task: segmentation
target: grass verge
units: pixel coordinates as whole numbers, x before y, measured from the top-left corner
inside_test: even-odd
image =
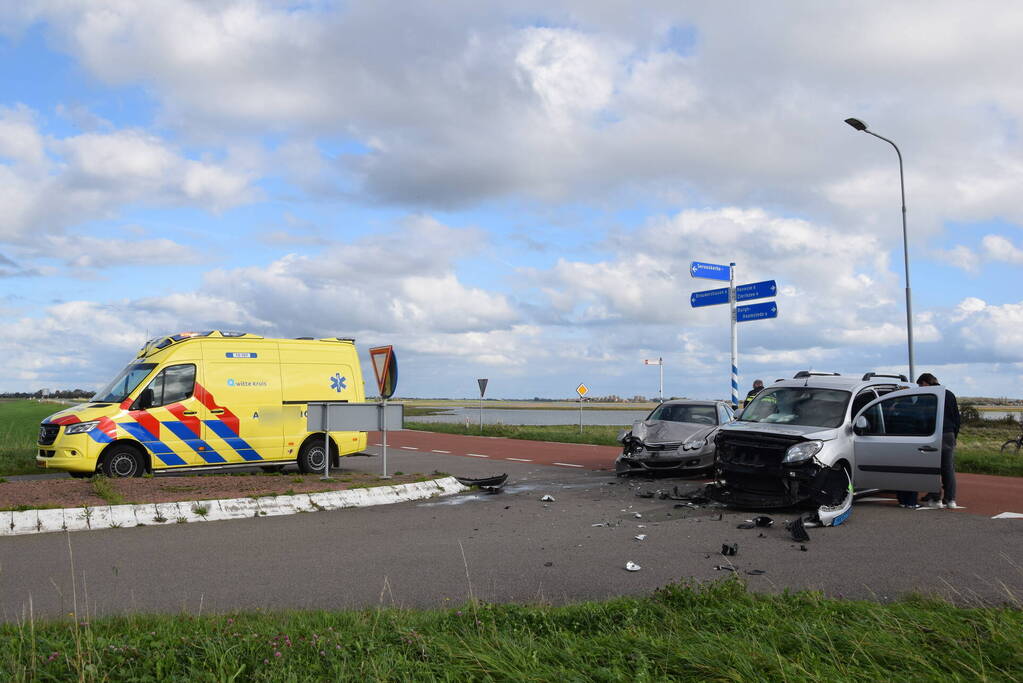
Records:
[[[1023,612],[1014,608],[959,608],[939,601],[916,598],[888,604],[832,600],[810,592],[764,595],[747,592],[742,583],[734,579],[702,587],[674,583],[644,598],[624,598],[559,607],[470,603],[459,609],[415,611],[392,609],[334,612],[247,613],[211,616],[132,615],[91,621],[31,622],[0,627],[0,667],[13,680],[234,680],[257,681],[296,680],[703,680],[707,681],[828,680],[1016,680],[1023,667]]]
[[[482,432],[478,424],[466,428],[464,424],[452,423],[433,423],[406,421],[404,427],[408,429],[444,433],[474,436],[483,436],[568,443],[575,443],[612,446],[618,446],[616,438],[623,426],[584,426],[581,433],[578,425],[560,425],[540,426],[496,424],[483,426]]]

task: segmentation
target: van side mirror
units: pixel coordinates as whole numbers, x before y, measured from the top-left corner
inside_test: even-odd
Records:
[[[853,432],[857,435],[861,435],[867,432],[870,427],[869,421],[867,420],[865,416],[861,415],[855,419],[853,427]]]
[[[145,388],[140,394],[134,405],[134,409],[139,410],[145,410],[153,407],[154,399],[154,391],[150,388]]]

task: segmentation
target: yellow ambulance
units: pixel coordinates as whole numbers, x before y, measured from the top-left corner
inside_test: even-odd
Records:
[[[247,333],[209,331],[184,333],[149,340],[129,365],[88,403],[55,413],[43,421],[39,430],[37,466],[67,471],[77,477],[87,477],[98,472],[111,477],[139,476],[148,471],[259,466],[270,472],[295,462],[303,473],[322,472],[326,463],[324,433],[309,433],[306,423],[307,406],[310,401],[361,402],[365,400],[361,369],[353,339],[270,339]],[[366,432],[329,432],[331,458],[365,450]]]

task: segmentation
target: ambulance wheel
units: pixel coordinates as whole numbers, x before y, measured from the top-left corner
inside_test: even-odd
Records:
[[[298,455],[297,462],[299,470],[303,474],[313,474],[325,472],[326,459],[324,445],[322,439],[316,439],[305,444]]]
[[[115,446],[107,452],[100,467],[100,473],[111,478],[141,477],[145,469],[142,459],[137,451],[129,446]]]

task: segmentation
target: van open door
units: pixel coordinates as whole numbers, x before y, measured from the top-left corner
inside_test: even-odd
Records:
[[[945,389],[940,387],[922,387],[893,392],[866,405],[853,420],[855,458],[854,485],[857,489],[869,488],[928,492],[941,490],[940,465]]]

